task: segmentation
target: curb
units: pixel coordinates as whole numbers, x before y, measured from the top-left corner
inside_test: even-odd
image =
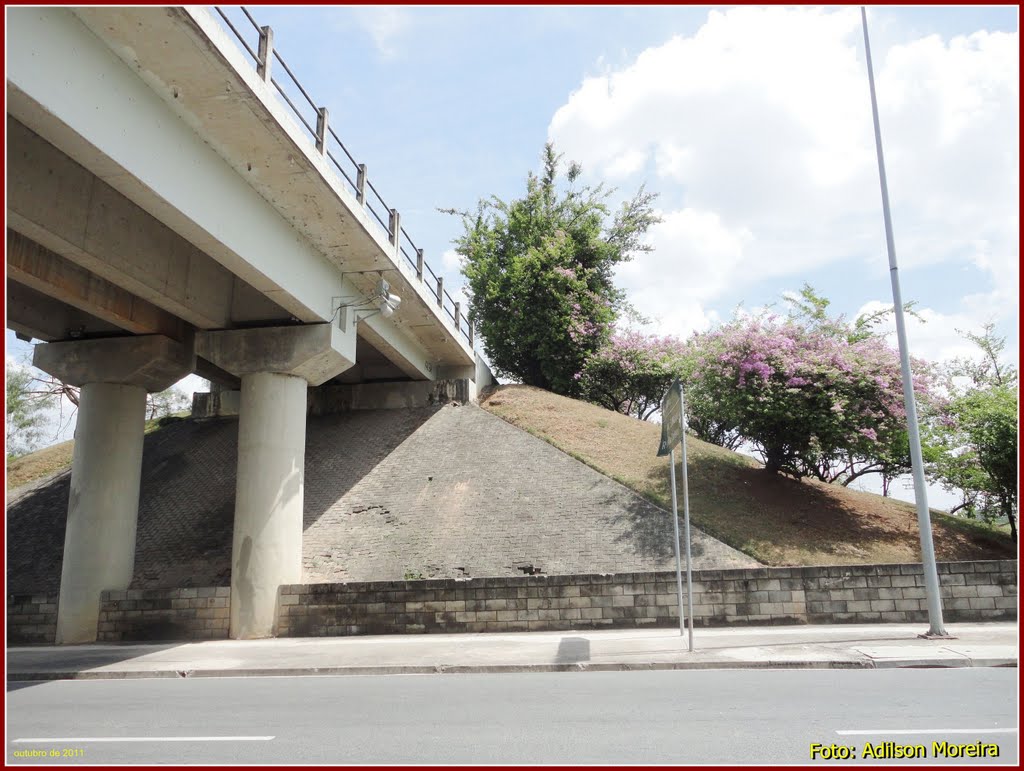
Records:
[[[851,669],[862,670],[908,668],[957,668],[986,667],[1016,668],[1018,663],[1016,658],[972,660],[919,659],[857,660],[731,661],[621,663],[530,664],[488,665],[442,665],[348,666],[328,667],[177,670],[108,670],[12,672],[7,673],[7,682],[39,682],[65,680],[182,679],[191,678],[340,676],[408,675],[417,674],[480,674],[629,671],[770,669],[779,670],[804,669]]]

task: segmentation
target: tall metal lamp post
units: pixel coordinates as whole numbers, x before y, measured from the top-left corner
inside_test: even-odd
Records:
[[[921,449],[919,427],[913,390],[905,323],[897,265],[887,186],[865,8],[861,6],[861,13],[871,99],[884,220],[898,344],[900,356],[914,486],[922,552],[922,562],[926,591],[930,629],[923,637],[934,638],[949,637],[943,626],[942,610]]]

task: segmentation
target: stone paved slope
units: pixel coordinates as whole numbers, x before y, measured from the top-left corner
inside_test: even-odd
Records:
[[[439,577],[644,571],[674,568],[670,516],[622,486],[536,438],[473,405],[421,409],[360,411],[310,418],[307,433],[304,562],[306,582],[402,579],[406,574]],[[134,584],[136,588],[223,585],[229,581],[236,456],[237,421],[223,420],[178,422],[146,437]],[[8,593],[53,591],[58,588],[69,480],[66,474],[37,489],[12,498],[8,510]],[[695,530],[694,568],[754,566],[756,561]]]

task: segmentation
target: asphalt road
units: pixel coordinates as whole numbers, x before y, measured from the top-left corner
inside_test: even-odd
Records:
[[[918,762],[1017,764],[1017,669],[966,668],[914,670],[744,670],[248,678],[8,683],[6,762],[54,764],[227,763],[377,764],[551,763],[608,764],[811,763],[810,744],[853,748],[859,764],[866,742],[924,746],[928,755]],[[1000,756],[988,760],[934,757],[933,743],[998,743]],[[44,756],[15,755],[33,751]]]

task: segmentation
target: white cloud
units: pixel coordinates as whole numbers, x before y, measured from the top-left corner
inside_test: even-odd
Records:
[[[356,20],[365,30],[369,34],[381,56],[388,58],[396,56],[400,50],[400,40],[411,27],[411,18],[408,12],[401,7],[387,6],[364,6],[351,8]]]
[[[662,214],[663,221],[649,231],[649,240],[658,245],[654,252],[638,254],[632,261],[620,264],[616,270],[616,284],[625,290],[630,300],[641,314],[651,319],[656,333],[687,337],[691,332],[707,330],[713,320],[704,304],[716,295],[731,281],[731,277],[743,260],[745,246],[750,240],[750,234],[744,229],[733,231],[724,225],[718,215],[712,212],[684,209]]]
[[[963,333],[981,334],[984,321],[969,313],[957,313],[945,314],[931,308],[915,308],[912,314],[905,314],[907,340],[911,356],[933,362],[946,361],[955,358],[981,359],[980,352],[977,346],[964,337]],[[885,333],[888,341],[894,349],[897,345],[894,317],[890,313],[879,326],[879,330]],[[864,304],[854,316],[871,313],[893,307],[892,303],[874,300]],[[1013,351],[1006,351],[1008,358],[1016,359]]]
[[[581,161],[588,175],[639,184],[649,159],[653,164],[652,188],[663,192],[665,222],[650,231],[656,250],[617,272],[633,302],[681,322],[736,287],[749,287],[766,278],[802,275],[831,264],[861,271],[869,258],[881,271],[885,253],[875,151],[859,14],[855,9],[743,7],[712,12],[697,33],[645,50],[627,67],[587,78],[552,117],[548,134],[566,156]],[[963,292],[977,294],[956,311],[959,325],[978,327],[979,312],[1013,317],[1017,309],[1018,260],[1018,35],[981,32],[947,41],[931,36],[873,52],[900,267],[949,264],[975,265],[991,280]]]
[[[461,268],[461,256],[454,249],[448,249],[442,253],[441,260],[443,271],[447,274],[458,274]]]
[[[627,150],[620,155],[609,164],[606,168],[606,174],[613,180],[629,177],[642,169],[647,159],[647,155],[641,151],[635,150]]]

